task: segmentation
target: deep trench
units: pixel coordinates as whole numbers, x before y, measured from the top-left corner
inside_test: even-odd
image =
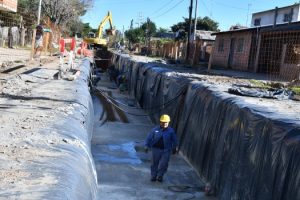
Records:
[[[144,141],[148,133],[154,126],[145,112],[140,109],[134,111],[144,115],[131,116],[122,109],[122,105],[117,104],[121,101],[129,106],[134,99],[120,97],[115,94],[120,94],[118,89],[113,82],[108,81],[106,73],[103,73],[97,87],[93,88],[92,96],[94,107],[94,129],[92,141],[92,153],[96,167],[98,182],[98,199],[110,200],[111,199],[169,199],[179,200],[196,199],[216,199],[213,197],[206,197],[203,192],[204,184],[190,165],[180,156],[173,156],[170,162],[170,166],[163,183],[152,183],[149,178],[150,176],[151,153],[146,154],[143,150],[144,148]]]

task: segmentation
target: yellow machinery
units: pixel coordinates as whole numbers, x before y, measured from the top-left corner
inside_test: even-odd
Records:
[[[106,47],[108,42],[106,38],[103,38],[103,30],[104,26],[107,22],[108,21],[110,25],[110,29],[107,29],[105,30],[107,35],[114,35],[114,30],[115,32],[114,28],[113,30],[112,15],[110,11],[108,13],[103,19],[100,24],[98,28],[98,33],[97,31],[96,37],[84,38],[84,40],[87,44],[91,44],[95,46],[93,47]]]

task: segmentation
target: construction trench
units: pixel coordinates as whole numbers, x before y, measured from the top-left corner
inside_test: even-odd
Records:
[[[299,133],[300,129],[299,106],[298,102],[286,100],[284,106],[281,101],[237,96],[229,93],[226,81],[219,83],[209,80],[206,75],[193,75],[191,68],[166,65],[147,58],[113,53],[112,63],[127,80],[128,91],[120,91],[115,82],[110,80],[109,75],[98,70],[91,76],[94,64],[90,59],[78,59],[73,74],[77,74],[77,78],[71,81],[57,78],[58,69],[56,64],[30,69],[24,73],[14,74],[2,79],[0,104],[1,136],[0,148],[1,172],[0,199],[103,199],[107,200],[132,199],[142,200],[163,199],[300,199],[300,157]],[[180,142],[180,154],[172,156],[168,170],[163,183],[150,182],[150,153],[146,154],[143,150],[144,141],[148,133],[158,123],[159,115],[165,112],[171,116],[171,126],[175,129]],[[205,185],[209,185],[212,190],[210,196],[206,196],[204,192]]]

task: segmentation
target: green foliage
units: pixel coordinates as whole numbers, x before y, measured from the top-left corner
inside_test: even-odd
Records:
[[[143,31],[145,36],[147,35],[151,36],[155,36],[154,35],[156,32],[156,24],[150,20],[149,21],[144,23],[145,24],[142,24],[141,28]]]
[[[219,31],[218,26],[219,26],[218,22],[217,22],[206,16],[206,17],[203,18],[199,17],[197,19],[197,24],[196,29],[198,30],[215,31]],[[187,34],[186,34],[189,30],[189,19],[187,18],[183,18],[184,21],[173,25],[174,26],[171,26],[172,31],[175,32],[181,31],[181,34],[180,32],[179,36],[181,39],[185,38]],[[192,20],[192,24],[194,24],[195,20]]]
[[[157,31],[157,33],[167,33],[168,31],[168,29],[160,27]]]
[[[281,88],[287,88],[292,91],[297,95],[300,95],[300,86],[290,86],[284,87],[283,84],[275,82],[270,83],[266,83],[262,81],[258,80],[251,79],[250,82],[254,87],[264,89]]]
[[[293,91],[293,93],[294,91],[296,95],[300,95],[300,86],[295,86],[288,88]]]
[[[18,0],[18,13],[19,13],[32,16],[33,17],[37,18],[37,14],[38,8],[39,3],[38,0]]]
[[[161,38],[163,39],[157,40],[155,44],[156,48],[161,48],[163,45],[164,44],[168,43],[173,42],[173,39],[165,38]]]
[[[142,24],[140,28],[128,29],[130,30],[125,31],[125,35],[128,40],[131,44],[136,43],[144,42],[146,37],[149,36],[154,36],[156,33],[156,26],[154,22],[153,22],[149,19],[148,21]]]
[[[218,22],[215,21],[206,16],[206,17],[203,18],[199,17],[197,19],[197,30],[215,31],[216,31],[220,30],[218,28],[219,25]],[[172,26],[171,27],[172,31],[175,32],[180,31],[178,30],[183,30],[186,32],[190,31],[189,30],[189,22],[188,18],[182,18],[185,20],[182,22],[180,22]],[[192,20],[192,24],[194,24],[194,21],[196,20]]]
[[[87,37],[89,32],[93,31],[92,30],[92,26],[91,28],[89,23],[83,23],[83,28],[81,32],[81,33],[83,37]]]
[[[144,32],[142,28],[136,28],[134,29],[130,29],[126,31],[125,30],[125,35],[127,39],[128,39],[130,43],[138,43],[142,41],[144,34]]]

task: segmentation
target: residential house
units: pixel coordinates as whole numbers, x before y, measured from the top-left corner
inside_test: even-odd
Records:
[[[191,35],[191,42],[195,37],[196,45],[196,55],[192,55],[197,57],[193,59],[196,61],[197,64],[196,60],[201,61],[208,61],[211,53],[212,47],[215,41],[216,36],[211,34],[216,33],[212,31],[196,30],[196,36],[194,36],[194,34]],[[194,48],[193,45],[191,48]],[[193,52],[193,49],[192,50],[191,52]]]
[[[269,74],[287,80],[291,80],[299,78],[300,68],[300,21],[293,22],[268,25],[221,32],[215,33],[216,39],[211,59],[212,66],[224,67],[230,69]],[[293,8],[293,6],[289,7],[283,7],[286,8]]]
[[[294,3],[296,4],[284,7],[279,8],[277,7],[274,9],[264,11],[255,13],[252,14],[251,27],[263,26],[267,26],[271,25],[288,23],[300,21],[300,14],[299,10],[300,8],[300,4],[298,3]]]
[[[18,0],[0,0],[0,10],[4,11],[17,12],[17,10]]]
[[[213,51],[213,57],[212,63],[213,65],[227,68],[245,71],[251,71],[251,65],[249,65],[250,60],[249,57],[251,49],[252,40],[252,36],[253,36],[257,28],[251,28],[249,29],[241,29],[229,31],[214,33],[216,39]]]

